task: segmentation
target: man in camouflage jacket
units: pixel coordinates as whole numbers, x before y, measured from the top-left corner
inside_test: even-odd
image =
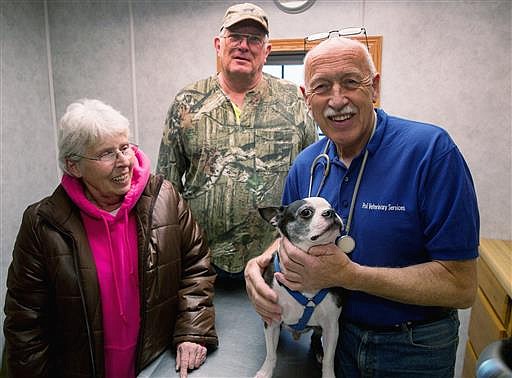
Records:
[[[262,252],[274,239],[273,230],[259,216],[257,207],[281,204],[282,189],[289,168],[298,153],[318,138],[315,127],[309,116],[299,88],[294,84],[263,73],[262,69],[271,47],[268,41],[268,19],[262,9],[252,4],[237,4],[227,10],[220,33],[214,40],[221,67],[220,73],[187,86],[179,92],[169,110],[159,152],[157,171],[171,181],[189,202],[195,218],[206,231],[213,258],[213,262],[221,278],[224,272],[242,276],[246,261]]]

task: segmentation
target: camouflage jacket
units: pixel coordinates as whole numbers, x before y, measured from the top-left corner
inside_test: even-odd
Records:
[[[279,205],[286,176],[290,166],[299,152],[318,138],[313,120],[307,115],[307,109],[298,87],[289,82],[264,74],[262,81],[246,95],[238,124],[231,102],[221,89],[216,75],[192,84],[178,93],[168,112],[158,158],[157,171],[173,183],[188,201],[196,219],[206,232],[215,265],[228,272],[235,273],[243,270],[248,260],[264,251],[276,236],[272,227],[260,218],[257,208],[262,206]]]

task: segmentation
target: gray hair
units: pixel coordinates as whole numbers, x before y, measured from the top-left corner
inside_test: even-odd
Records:
[[[304,58],[304,82],[307,87],[308,83],[305,81],[308,77],[309,71],[309,65],[311,58],[315,55],[320,51],[324,54],[331,49],[347,47],[353,46],[357,46],[363,52],[366,63],[368,69],[372,79],[374,78],[377,73],[372,57],[366,45],[360,41],[347,38],[343,37],[338,37],[334,38],[330,38],[323,41],[309,51],[307,53]]]
[[[65,113],[60,120],[58,127],[58,136],[59,166],[66,173],[66,160],[80,160],[74,155],[83,155],[87,148],[97,143],[103,138],[122,135],[130,136],[129,121],[117,110],[99,100],[93,99],[81,99],[68,105]]]

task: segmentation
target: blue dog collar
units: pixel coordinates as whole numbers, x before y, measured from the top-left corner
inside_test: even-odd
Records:
[[[280,285],[284,287],[291,296],[304,307],[304,312],[302,316],[296,324],[292,325],[287,325],[291,328],[296,331],[303,331],[306,327],[313,313],[316,306],[322,302],[322,301],[328,293],[328,289],[323,289],[318,292],[313,298],[309,298],[303,295],[301,292],[292,290],[287,287],[278,281]],[[274,260],[274,266],[275,272],[281,272],[279,261],[279,255],[276,253]]]

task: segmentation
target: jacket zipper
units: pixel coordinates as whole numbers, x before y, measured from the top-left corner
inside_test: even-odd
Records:
[[[81,281],[81,278],[78,267],[78,263],[76,253],[73,253],[73,260],[75,269],[77,276],[77,281],[79,288],[81,300],[82,305],[85,316],[85,321],[89,343],[89,351],[91,362],[92,374],[92,378],[97,376],[95,367],[95,363],[92,333],[90,329],[90,326],[87,314],[87,310],[83,288]],[[74,239],[72,239],[73,243],[73,251],[75,251],[76,245]]]
[[[163,183],[163,176],[155,176],[158,180],[156,183],[156,189],[153,193],[151,203],[148,212],[148,220],[147,233],[143,252],[139,254],[139,271],[140,303],[140,319],[141,317],[136,354],[136,375],[140,372],[142,354],[142,350],[141,346],[144,335],[144,331],[146,319],[145,316],[146,303],[144,295],[145,289],[145,257],[148,252],[152,225],[152,216],[156,201]],[[142,223],[139,216],[137,214],[138,221],[142,228]]]
[[[79,288],[80,296],[84,317],[88,339],[89,355],[91,363],[92,375],[93,378],[97,377],[94,354],[93,345],[93,339],[88,317],[87,309],[85,301],[85,297],[81,281],[81,277],[80,272],[78,268],[78,263],[76,254],[77,246],[75,240],[70,233],[65,231],[56,225],[41,212],[41,217],[45,219],[47,223],[60,232],[64,236],[65,236],[71,240],[72,246],[73,266],[74,264],[75,273],[77,277],[77,283]]]

